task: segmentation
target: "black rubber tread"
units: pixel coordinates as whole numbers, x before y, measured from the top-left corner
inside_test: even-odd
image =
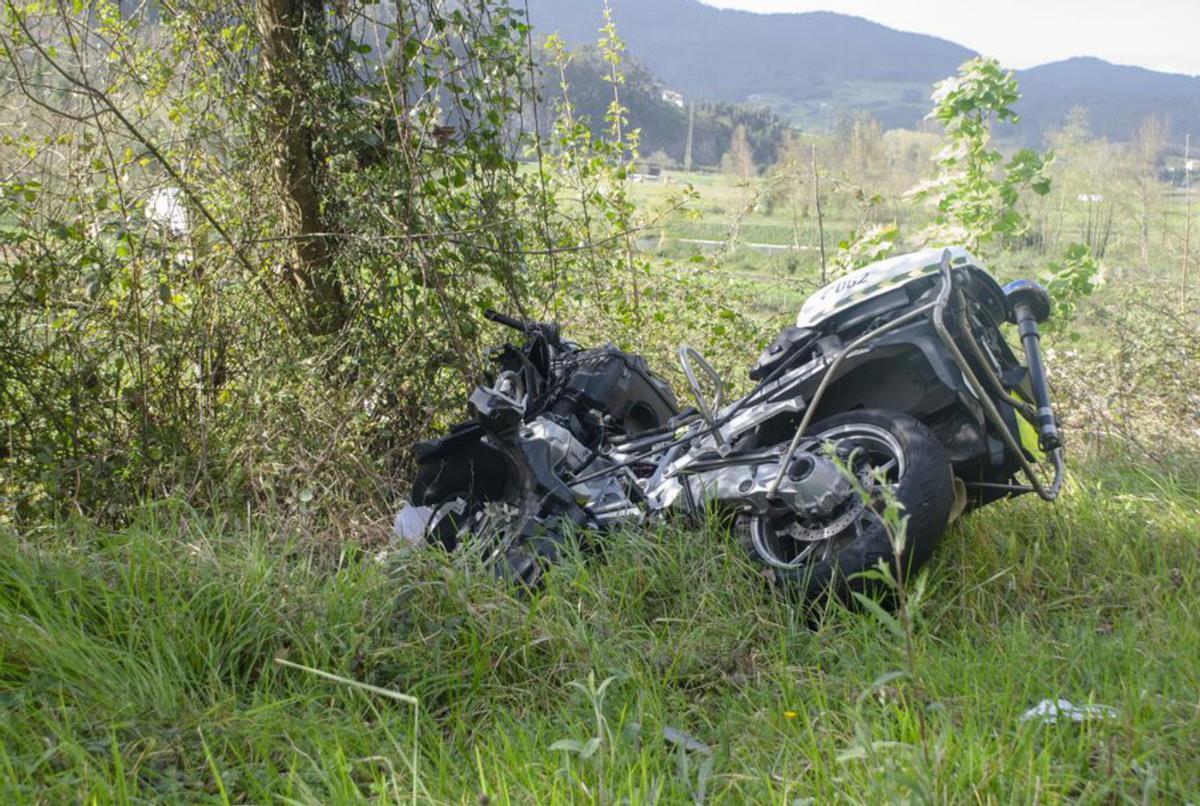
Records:
[[[737,537],[755,561],[772,570],[775,579],[785,590],[802,596],[809,601],[817,601],[832,591],[848,603],[852,599],[851,592],[876,592],[876,586],[866,580],[851,578],[858,573],[875,568],[881,559],[890,563],[897,572],[911,574],[926,563],[947,527],[954,500],[953,475],[948,455],[943,445],[929,429],[913,417],[898,412],[864,409],[832,416],[811,426],[808,432],[817,434],[838,426],[861,423],[885,429],[895,437],[904,453],[906,471],[897,490],[897,498],[908,516],[905,550],[901,565],[896,563],[886,529],[877,518],[854,540],[844,546],[828,559],[796,569],[781,569],[765,564],[749,538],[753,515],[739,515],[734,525]]]

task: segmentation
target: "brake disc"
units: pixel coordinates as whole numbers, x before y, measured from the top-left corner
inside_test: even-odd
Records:
[[[839,516],[819,526],[806,526],[798,521],[782,531],[798,542],[813,543],[827,541],[839,535],[851,526],[868,509],[866,500],[855,491],[851,491],[851,504]],[[875,485],[868,468],[859,473],[858,480],[863,489],[873,492]]]

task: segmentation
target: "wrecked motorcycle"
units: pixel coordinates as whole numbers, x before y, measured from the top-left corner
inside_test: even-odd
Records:
[[[725,401],[723,380],[695,349],[683,345],[678,356],[696,405],[682,411],[670,386],[639,358],[612,347],[585,349],[564,338],[557,325],[522,321],[489,311],[487,317],[524,335],[521,346],[505,345],[496,358],[494,374],[468,398],[471,420],[414,447],[418,467],[409,502],[396,518],[396,533],[413,544],[430,543],[481,555],[497,573],[532,586],[570,538],[680,513],[691,518],[722,510],[749,556],[787,587],[810,599],[832,589],[843,595],[861,584],[855,576],[884,560],[910,571],[925,563],[950,521],[967,509],[1031,491],[1048,501],[1056,499],[1063,480],[1062,448],[1039,347],[1038,325],[1051,314],[1051,301],[1041,285],[1022,279],[1002,288],[965,248],[920,251],[869,265],[822,288],[805,302],[796,321],[769,344],[749,374],[755,388],[739,400]],[[880,511],[889,498],[908,516],[904,556],[896,558]],[[1016,325],[1024,356],[1022,363],[1001,332],[1005,322]]]

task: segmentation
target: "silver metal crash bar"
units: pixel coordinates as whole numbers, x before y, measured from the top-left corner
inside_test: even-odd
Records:
[[[778,471],[767,491],[768,498],[775,495],[794,454],[806,433],[825,393],[845,359],[867,342],[930,313],[936,331],[983,407],[985,414],[999,432],[1009,448],[1019,459],[1022,470],[1039,496],[1048,501],[1054,501],[1060,492],[1064,474],[1061,447],[1052,453],[1055,469],[1055,478],[1049,489],[1045,487],[1013,436],[944,324],[944,313],[954,291],[950,260],[950,250],[943,251],[940,270],[943,285],[936,299],[858,337],[843,349],[829,366],[811,399],[791,443],[781,459]],[[1001,388],[999,380],[993,377],[988,378]]]

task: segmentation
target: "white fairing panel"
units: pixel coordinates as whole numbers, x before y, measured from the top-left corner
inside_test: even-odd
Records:
[[[812,295],[804,304],[797,318],[797,325],[801,327],[814,327],[824,320],[861,302],[883,294],[906,283],[938,272],[944,248],[934,248],[920,251],[877,262],[855,271],[824,287]],[[957,266],[976,263],[974,259],[963,247],[951,247],[951,264]]]

